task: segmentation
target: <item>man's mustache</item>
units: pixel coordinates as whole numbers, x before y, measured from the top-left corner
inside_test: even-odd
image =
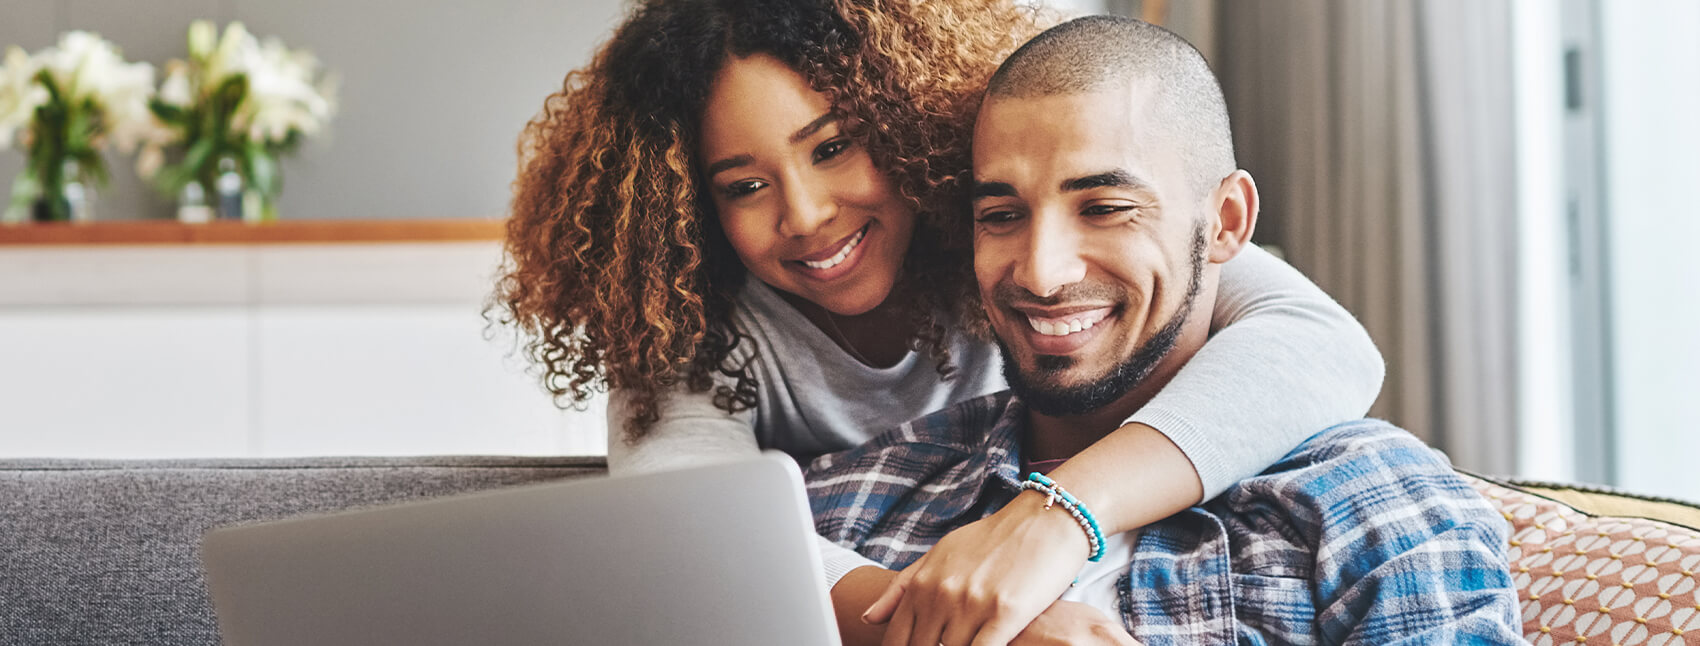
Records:
[[[1093,282],[1080,282],[1068,284],[1049,296],[1039,296],[1005,278],[993,287],[993,302],[999,306],[1013,308],[1025,306],[1038,308],[1055,307],[1076,302],[1101,303],[1120,303],[1128,300],[1126,289],[1112,284]]]

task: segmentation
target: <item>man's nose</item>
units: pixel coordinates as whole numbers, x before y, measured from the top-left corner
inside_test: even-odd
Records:
[[[791,181],[786,183],[784,191],[785,198],[784,203],[785,212],[781,216],[778,229],[781,235],[789,237],[806,237],[814,234],[836,217],[837,205],[830,192],[823,186],[817,186],[813,183],[804,181]]]
[[[1040,297],[1050,297],[1063,287],[1084,280],[1087,266],[1081,255],[1084,238],[1075,227],[1070,226],[1066,216],[1045,216],[1036,214],[1028,239],[1027,249],[1017,262],[1013,277],[1019,286]]]

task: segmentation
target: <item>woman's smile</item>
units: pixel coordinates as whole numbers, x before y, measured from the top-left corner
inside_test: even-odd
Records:
[[[864,244],[874,223],[870,222],[826,250],[791,261],[798,271],[810,279],[821,281],[829,281],[845,275],[853,271],[863,255]]]

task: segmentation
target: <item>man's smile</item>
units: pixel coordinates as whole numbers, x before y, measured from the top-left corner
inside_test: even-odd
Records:
[[[1101,307],[1093,309],[1048,314],[1039,312],[1023,312],[1032,328],[1040,334],[1048,336],[1066,336],[1088,330],[1112,314],[1113,307]]]
[[[1023,306],[1005,308],[1009,329],[1001,332],[1011,338],[1018,338],[1036,355],[1070,355],[1080,351],[1106,333],[1118,319],[1120,308],[1116,306],[1076,306],[1037,308]],[[1018,324],[1023,320],[1028,324],[1024,327]]]

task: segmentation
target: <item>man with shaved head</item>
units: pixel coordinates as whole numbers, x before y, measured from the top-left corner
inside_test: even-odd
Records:
[[[1255,182],[1235,164],[1226,109],[1216,80],[1201,56],[1182,39],[1158,27],[1126,18],[1089,17],[1056,26],[1017,50],[992,78],[975,126],[972,204],[975,273],[986,319],[1001,348],[1011,391],[968,401],[904,426],[853,450],[821,457],[808,469],[809,493],[820,533],[894,570],[909,566],[949,531],[985,517],[1020,496],[1039,496],[1080,522],[1080,550],[1093,557],[1052,609],[1092,628],[1091,641],[1152,644],[1287,643],[1366,644],[1522,643],[1506,553],[1507,525],[1439,455],[1399,428],[1372,419],[1318,431],[1268,470],[1185,512],[1134,531],[1105,534],[1087,517],[1093,501],[1074,499],[1041,472],[1108,435],[1182,369],[1208,338],[1219,268],[1248,245],[1260,206]],[[944,601],[905,594],[885,633],[887,644],[999,644],[1027,636],[1040,622],[1024,627],[938,615]],[[1236,392],[1221,392],[1219,406],[1236,406]],[[1306,379],[1305,366],[1292,366],[1292,379]]]

